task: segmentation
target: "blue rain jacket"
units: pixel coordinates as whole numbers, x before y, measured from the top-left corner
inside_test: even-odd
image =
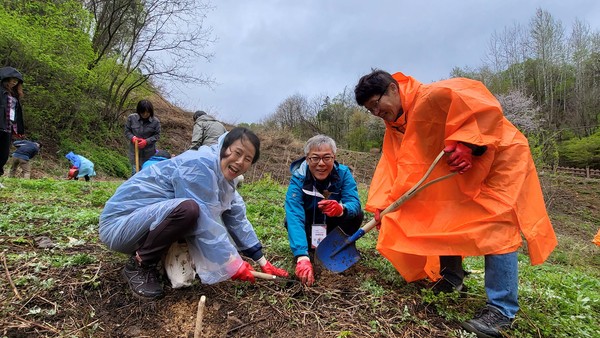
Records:
[[[70,161],[70,163],[78,169],[78,173],[77,178],[81,178],[87,175],[91,177],[92,176],[96,176],[96,173],[94,169],[94,163],[89,160],[83,156],[70,152],[64,156]]]
[[[185,200],[192,200],[199,204],[200,214],[196,226],[186,240],[198,275],[203,283],[212,284],[230,279],[241,266],[243,261],[237,250],[244,252],[257,248],[262,257],[261,245],[253,228],[246,216],[245,204],[241,196],[236,191],[232,182],[225,179],[221,171],[219,155],[224,136],[212,147],[202,147],[198,150],[189,150],[173,158],[159,162],[137,173],[121,185],[107,202],[100,218],[99,230],[100,238],[111,250],[131,254],[137,249],[137,243],[151,230],[157,227],[172,210]]]
[[[328,190],[331,194],[329,198],[342,203],[345,210],[349,217],[354,217],[358,215],[361,210],[361,206],[356,183],[350,170],[347,166],[340,164],[336,161],[332,170],[328,178],[323,182],[316,182],[309,170],[307,162],[303,159],[299,159],[292,163],[290,168],[292,175],[286,196],[285,204],[285,208],[290,246],[294,257],[308,255],[308,246],[305,227],[306,215],[315,213],[314,223],[324,223],[324,216],[316,204],[324,198],[317,197],[304,191],[323,193],[323,190]]]
[[[167,158],[155,155],[151,157],[143,164],[141,169],[144,169],[150,166],[162,161],[167,160]]]

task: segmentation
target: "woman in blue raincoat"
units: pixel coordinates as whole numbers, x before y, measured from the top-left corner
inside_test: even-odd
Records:
[[[238,127],[221,136],[218,143],[210,147],[202,147],[197,151],[187,151],[171,159],[159,162],[141,171],[120,186],[106,204],[100,218],[99,229],[100,239],[112,250],[132,255],[122,272],[135,295],[144,298],[159,298],[164,294],[157,275],[156,265],[172,243],[185,238],[198,275],[203,283],[211,284],[230,279],[254,282],[251,265],[242,259],[238,251],[259,263],[262,271],[279,276],[289,276],[286,271],[275,267],[267,261],[262,252],[262,246],[251,224],[246,217],[245,203],[234,187],[233,179],[245,172],[259,159],[260,141],[253,132],[245,128]]]
[[[94,163],[89,160],[83,156],[70,152],[64,156],[70,161],[71,165],[68,177],[70,179],[72,178],[76,180],[82,177],[87,181],[90,181],[90,176],[96,176],[96,173],[94,169]]]

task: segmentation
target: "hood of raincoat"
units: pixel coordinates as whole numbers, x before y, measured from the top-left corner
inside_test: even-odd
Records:
[[[1,81],[7,78],[17,78],[21,84],[22,82],[23,84],[23,79],[22,75],[19,71],[12,67],[3,67],[1,68],[0,69],[0,81]]]
[[[71,162],[71,164],[78,168],[82,167],[81,166],[81,163],[79,157],[79,156],[72,152],[70,152],[64,156]]]

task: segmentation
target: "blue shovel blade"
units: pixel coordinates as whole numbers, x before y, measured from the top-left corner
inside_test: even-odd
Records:
[[[355,242],[348,242],[348,236],[338,226],[324,238],[319,244],[316,249],[316,256],[323,266],[329,270],[337,273],[342,272],[349,268],[360,260],[360,254],[355,246]]]

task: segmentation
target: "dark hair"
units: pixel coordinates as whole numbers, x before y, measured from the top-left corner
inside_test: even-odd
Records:
[[[223,158],[226,150],[237,140],[241,140],[242,142],[246,140],[250,142],[254,146],[255,150],[255,155],[252,161],[252,165],[258,161],[260,154],[260,141],[256,134],[250,130],[244,127],[236,127],[231,130],[224,138],[220,153],[220,158]]]
[[[372,72],[360,78],[354,90],[357,104],[363,106],[372,96],[384,94],[391,83],[398,85],[398,82],[393,78],[391,74],[382,70],[372,69]]]
[[[24,97],[23,86],[23,81],[21,73],[15,69],[11,67],[4,67],[0,69],[0,74],[4,75],[1,82],[1,86],[8,91],[10,95],[18,99],[22,99]],[[12,88],[8,88],[8,82],[11,78],[16,78],[19,82]]]
[[[149,112],[151,117],[155,116],[154,115],[154,111],[152,103],[150,101],[143,99],[145,100],[141,100],[137,103],[136,112],[137,114],[141,116],[142,113],[146,111]]]
[[[170,159],[172,157],[171,153],[165,150],[157,150],[155,156],[166,158],[166,159]]]
[[[193,116],[193,120],[196,121],[196,119],[203,115],[206,115],[206,112],[199,110],[195,112]]]

